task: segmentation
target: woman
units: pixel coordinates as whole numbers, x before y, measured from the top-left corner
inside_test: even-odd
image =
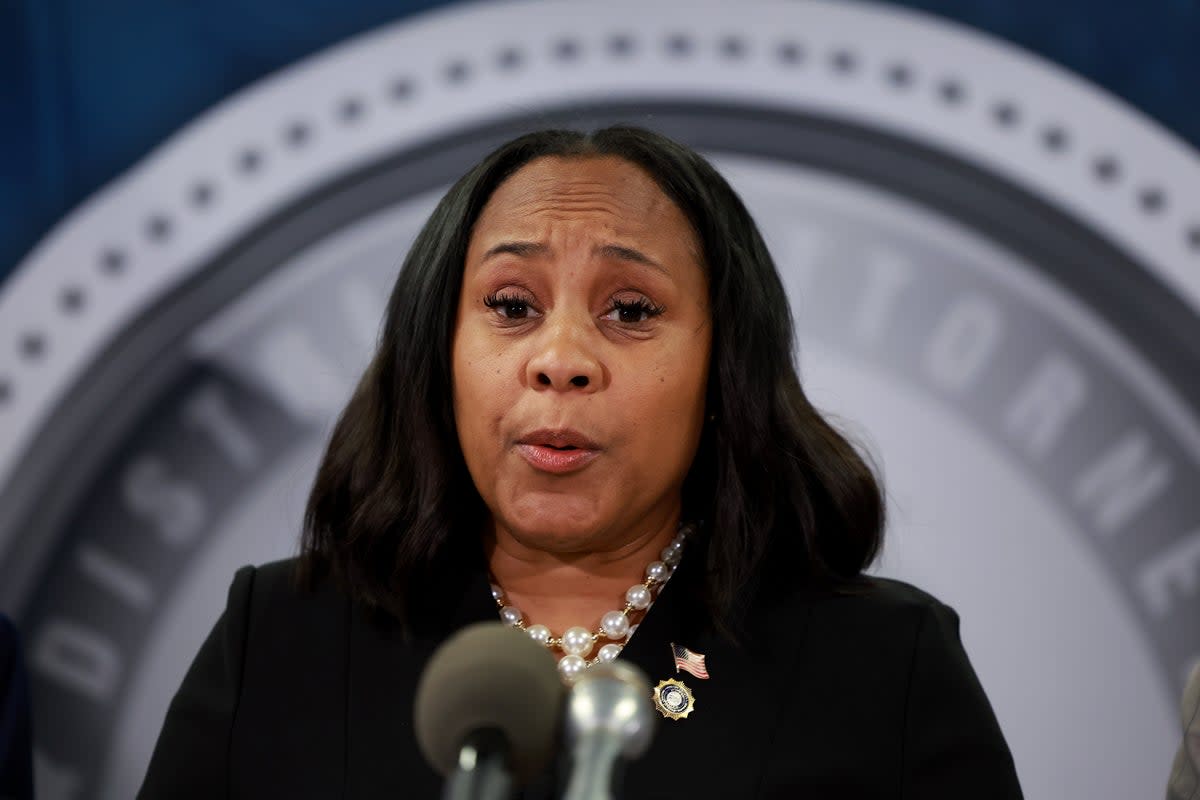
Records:
[[[309,500],[301,558],[237,572],[225,613],[202,648],[169,710],[141,796],[433,797],[441,783],[417,753],[411,726],[414,685],[429,655],[452,632],[471,622],[502,617],[552,648],[567,681],[596,659],[626,658],[662,684],[657,697],[663,719],[649,753],[626,771],[626,797],[1021,797],[1009,751],[959,641],[955,612],[910,585],[862,576],[880,546],[884,516],[880,488],[858,453],[809,404],[795,374],[790,310],[778,274],[752,219],[729,185],[696,153],[650,131],[615,126],[592,134],[550,130],[521,137],[491,153],[448,191],[417,238],[393,289],[378,352],[337,424]],[[557,776],[547,774],[525,796],[554,797]]]

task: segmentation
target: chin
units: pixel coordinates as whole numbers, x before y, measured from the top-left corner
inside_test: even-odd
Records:
[[[510,529],[514,539],[523,546],[532,550],[564,556],[587,553],[592,552],[592,537],[586,533],[575,535],[555,531]]]
[[[549,552],[568,553],[590,550],[604,526],[604,515],[599,513],[594,504],[577,498],[569,498],[569,502],[562,502],[565,498],[559,494],[551,500],[545,499],[532,503],[521,503],[500,516],[504,525],[519,542],[526,546]]]

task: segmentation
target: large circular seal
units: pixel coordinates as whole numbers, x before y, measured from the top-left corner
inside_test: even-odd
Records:
[[[632,122],[657,128],[711,154],[759,219],[792,296],[807,390],[824,409],[858,423],[884,468],[893,522],[882,571],[913,579],[963,611],[963,636],[1013,747],[1027,792],[1065,797],[1137,796],[1161,784],[1161,756],[1174,746],[1173,699],[1200,650],[1200,425],[1200,162],[1182,144],[1100,92],[1024,53],[931,18],[870,5],[800,2],[688,5],[516,3],[467,5],[377,30],[273,77],[210,111],[63,222],[10,278],[0,299],[0,603],[17,616],[28,641],[35,696],[39,789],[47,797],[132,796],[171,693],[218,611],[234,566],[292,553],[303,502],[325,436],[376,340],[383,294],[434,199],[464,168],[499,142],[529,128]]]

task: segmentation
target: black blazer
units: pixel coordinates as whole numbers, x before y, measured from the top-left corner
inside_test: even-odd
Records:
[[[818,594],[795,589],[774,593],[753,612],[739,647],[714,632],[699,600],[700,570],[685,559],[621,654],[656,682],[678,676],[695,692],[695,710],[685,720],[660,719],[650,751],[625,771],[624,798],[896,798],[1008,800],[1022,797],[1009,750],[960,642],[956,612],[911,585],[879,578],[855,595]],[[443,638],[467,623],[498,618],[483,565],[465,570],[449,585],[425,631],[406,639],[395,626],[376,622],[330,585],[310,594],[291,588],[291,560],[237,570],[225,610],[199,652],[169,709],[139,798],[156,798],[437,798],[442,782],[418,753],[412,722],[415,685],[429,656]],[[670,648],[672,641],[706,655],[709,680],[676,674]],[[524,791],[523,798],[556,798],[567,768],[563,764]]]
[[[32,748],[28,680],[23,661],[19,634],[7,616],[0,614],[0,798],[7,800],[25,800],[33,797]]]

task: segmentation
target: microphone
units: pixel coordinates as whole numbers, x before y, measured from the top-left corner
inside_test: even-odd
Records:
[[[567,705],[566,732],[572,755],[572,772],[563,800],[611,800],[619,780],[616,770],[622,759],[636,759],[647,750],[654,732],[654,714],[650,704],[651,690],[648,680],[640,670],[624,661],[594,663],[579,676],[571,689]]]
[[[545,769],[554,753],[564,691],[553,655],[524,632],[497,622],[473,624],[457,633],[440,646],[429,661],[418,683],[414,711],[415,731],[419,747],[427,761],[447,779],[442,796],[447,800],[497,800],[510,797],[513,787],[523,785]]]

